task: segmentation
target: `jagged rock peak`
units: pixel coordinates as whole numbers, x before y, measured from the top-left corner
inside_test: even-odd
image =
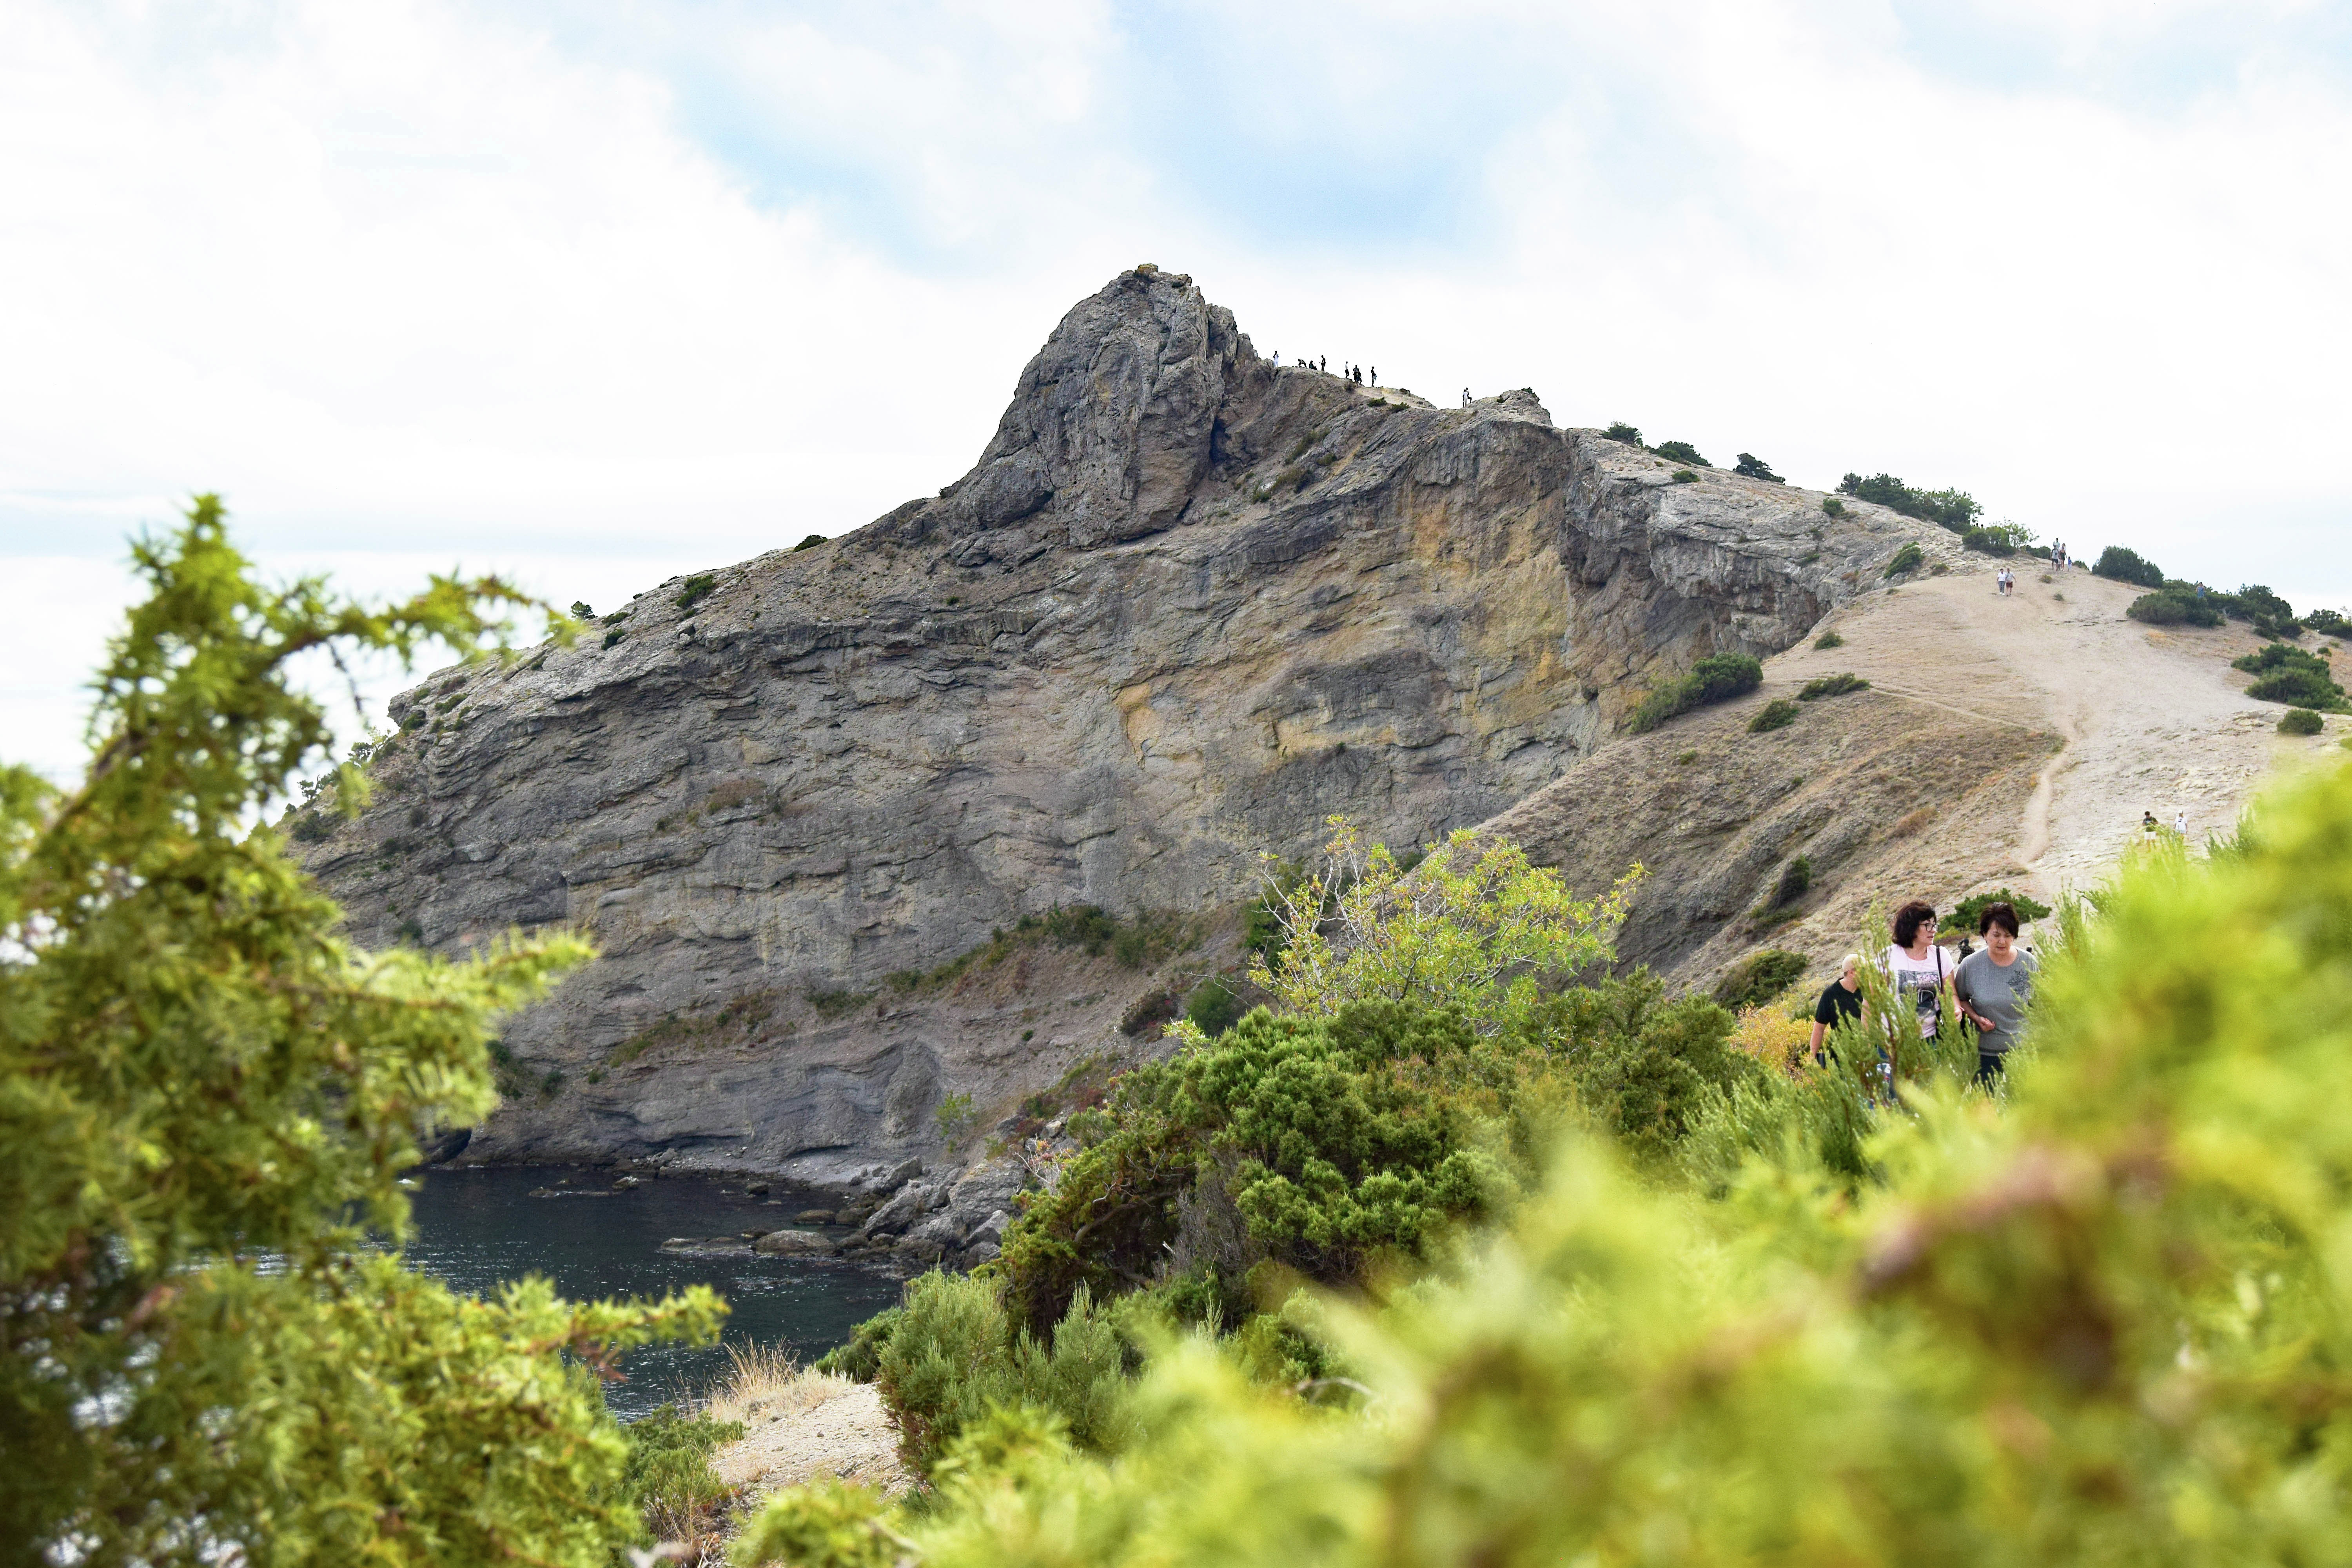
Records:
[[[1189,277],[1140,268],[1122,274],[1069,311],[1024,371],[994,436],[972,470],[932,500],[918,501],[892,515],[897,536],[909,543],[934,537],[954,538],[1024,524],[1032,536],[1057,545],[1086,547],[1136,538],[1167,528],[1181,514],[1213,458],[1220,411],[1239,384],[1274,374],[1237,329],[1231,310],[1211,304]]]

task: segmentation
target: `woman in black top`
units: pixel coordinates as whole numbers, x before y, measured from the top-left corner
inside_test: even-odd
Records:
[[[1826,1059],[1825,1042],[1828,1032],[1843,1020],[1859,1018],[1862,1011],[1862,1000],[1859,994],[1859,954],[1850,952],[1843,958],[1840,977],[1827,986],[1817,1002],[1811,1047],[1814,1060],[1819,1064]]]

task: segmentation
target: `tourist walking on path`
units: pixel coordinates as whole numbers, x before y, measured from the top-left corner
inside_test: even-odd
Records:
[[[1979,933],[1985,939],[1985,949],[1961,961],[1955,976],[1955,994],[1963,1014],[1980,1030],[1977,1081],[1987,1086],[2002,1073],[2005,1055],[2019,1042],[2032,996],[2036,960],[2015,946],[2020,924],[2013,906],[1998,900],[1985,907],[1979,918]]]
[[[1812,1058],[1818,1064],[1826,1060],[1825,1042],[1828,1033],[1843,1022],[1859,1018],[1862,1011],[1859,975],[1861,961],[1859,954],[1849,952],[1841,961],[1841,973],[1822,991],[1814,1010],[1811,1048]]]
[[[1886,949],[1882,961],[1899,1000],[1908,998],[1916,1016],[1920,1038],[1932,1038],[1939,1032],[1943,995],[1950,986],[1952,967],[1934,941],[1937,910],[1923,901],[1915,900],[1903,905],[1892,921],[1893,945]]]

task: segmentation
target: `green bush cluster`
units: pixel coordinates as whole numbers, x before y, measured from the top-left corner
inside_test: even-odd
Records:
[[[2127,547],[2110,545],[2104,548],[2093,570],[2095,575],[2153,589],[2162,587],[2167,580],[2159,568]]]
[[[1163,1289],[1182,1315],[1238,1321],[1267,1277],[1359,1285],[1411,1262],[1432,1238],[1502,1204],[1528,1178],[1541,1128],[1572,1099],[1647,1147],[1664,1147],[1685,1132],[1706,1083],[1730,1082],[1738,1063],[1723,1047],[1730,1017],[1703,999],[1669,1002],[1656,979],[1640,972],[1592,988],[1574,987],[1541,1001],[1514,1030],[1481,1037],[1454,1011],[1352,1002],[1327,1019],[1252,1012],[1213,1044],[1129,1072],[1115,1083],[1100,1136],[1065,1164],[1055,1187],[1015,1217],[996,1264],[1014,1318],[1036,1330],[1057,1321],[1083,1287],[1098,1300],[1149,1286]]]
[[[1182,1013],[1206,1037],[1213,1038],[1223,1034],[1239,1021],[1245,1009],[1237,985],[1223,977],[1213,976],[1198,984],[1185,997]]]
[[[1825,698],[1869,689],[1870,682],[1848,671],[1831,676],[1817,678],[1806,683],[1798,695],[1799,700],[1811,702]]]
[[[2320,714],[2313,710],[2302,708],[2292,708],[2278,720],[2276,729],[2281,734],[2306,736],[2321,733],[2324,728],[2324,721]]]
[[[1738,476],[1779,483],[1784,482],[1782,477],[1778,474],[1762,459],[1750,453],[1741,452],[1738,455],[1734,471]]]
[[[1603,433],[1605,438],[1637,447],[1643,447],[1643,434],[1638,427],[1622,421],[1612,422]]]
[[[1801,953],[1765,948],[1748,955],[1731,967],[1718,982],[1713,992],[1713,999],[1723,1007],[1736,1009],[1764,1005],[1778,997],[1803,975],[1810,963]]]
[[[2243,585],[2234,593],[2225,593],[2180,579],[2163,580],[2156,591],[2134,601],[2126,613],[2131,617],[2152,625],[2189,625],[2210,628],[2221,626],[2228,617],[2245,621],[2264,637],[2293,638],[2301,636],[2304,626],[2288,602],[2263,584]]]
[[[674,602],[681,611],[691,611],[701,600],[716,591],[717,580],[714,574],[701,574],[689,576],[685,579]]]
[[[1845,641],[1840,634],[1833,629],[1825,632],[1814,641],[1813,647],[1818,650],[1830,650],[1845,646]]]
[[[1834,498],[1825,496],[1820,504],[1820,509],[1826,515],[1833,519],[1843,519],[1846,514],[1846,509],[1842,501]]]
[[[1111,1463],[1046,1411],[998,1408],[947,1449],[919,1509],[821,1491],[771,1505],[828,1564],[885,1563],[853,1529],[891,1530],[904,1555],[943,1568],[1025,1563],[1356,1568],[1412,1562],[1531,1568],[1551,1563],[2326,1563],[2352,1533],[2352,1309],[2341,1239],[2352,1227],[2352,1150],[2342,1120],[2352,1072],[2352,768],[2290,784],[2231,852],[2197,859],[2168,842],[2137,857],[2087,911],[2070,904],[2046,942],[2029,1045],[1992,1094],[1969,1087],[1975,1052],[1955,1029],[1924,1043],[1870,970],[1862,1024],[1840,1027],[1829,1068],[1738,1075],[1710,1092],[1667,1165],[1628,1160],[1611,1140],[1572,1131],[1501,1224],[1403,1280],[1300,1326],[1301,1337],[1344,1353],[1345,1373],[1270,1389],[1226,1335],[1165,1338],[1122,1399],[1131,1418]],[[1895,1049],[1899,1103],[1874,1089],[1877,1037]]]
[[[2021,551],[2032,548],[2036,540],[2032,531],[2019,524],[2003,522],[1979,527],[1973,526],[1963,531],[1961,540],[1964,549],[2004,558],[2012,557]]]
[[[874,1377],[910,1464],[928,1471],[949,1445],[996,1408],[1024,1405],[1055,1413],[1074,1442],[1097,1448],[1115,1448],[1124,1429],[1121,1396],[1128,1353],[1118,1331],[1081,1287],[1044,1340],[1007,1314],[998,1279],[934,1272],[911,1281],[877,1353]]]
[[[1651,449],[1654,455],[1667,461],[1697,467],[1711,467],[1692,443],[1685,441],[1670,440],[1658,444]]]
[[[1894,555],[1885,569],[1884,576],[1891,579],[1918,569],[1925,563],[1925,553],[1916,542],[1906,542]]]
[[[2302,616],[2303,624],[2315,633],[2342,639],[2352,637],[2352,619],[2348,619],[2343,613],[2333,609],[2315,609]]]
[[[1982,511],[1982,506],[1967,493],[1957,489],[1927,490],[1913,488],[1894,476],[1884,473],[1867,477],[1849,472],[1840,480],[1840,493],[1885,507],[1901,514],[1930,521],[1956,533],[1965,533]]]
[[[1753,716],[1747,728],[1749,733],[1762,733],[1786,727],[1795,721],[1801,710],[1796,703],[1787,699],[1773,699]]]
[[[1653,689],[1637,707],[1627,724],[1633,733],[1643,733],[1672,719],[1703,705],[1720,702],[1756,689],[1761,684],[1761,662],[1748,655],[1717,654],[1699,658],[1688,672]]]
[[[683,1415],[675,1405],[664,1405],[625,1428],[629,1449],[620,1488],[656,1539],[673,1539],[700,1531],[733,1499],[733,1490],[712,1468],[709,1458],[718,1447],[742,1437],[743,1425]]]
[[[2344,710],[2347,694],[2334,678],[2330,660],[2291,646],[2275,642],[2232,661],[2232,668],[2257,677],[2248,689],[2248,695],[2259,700],[2318,710]]]
[[[2010,903],[2023,923],[2046,919],[2052,912],[2051,907],[2031,897],[2003,887],[1963,899],[1943,916],[1938,927],[1939,935],[1975,935],[1983,910],[1994,902]]]
[[[2155,626],[2187,625],[2210,628],[2223,625],[2227,617],[2220,605],[2198,595],[2192,584],[2169,585],[2136,598],[2126,611],[2127,617]]]

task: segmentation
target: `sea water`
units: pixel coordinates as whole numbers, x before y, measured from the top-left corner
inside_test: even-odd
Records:
[[[491,1297],[501,1283],[536,1273],[572,1300],[632,1296],[651,1299],[698,1283],[713,1287],[731,1307],[719,1345],[654,1345],[629,1351],[620,1363],[626,1381],[606,1386],[608,1405],[626,1421],[665,1404],[698,1397],[729,1369],[728,1345],[782,1345],[807,1361],[845,1340],[852,1326],[899,1300],[899,1280],[875,1269],[835,1260],[763,1256],[714,1257],[662,1250],[665,1239],[793,1226],[797,1212],[835,1204],[820,1194],[778,1185],[765,1196],[745,1193],[740,1184],[682,1176],[647,1177],[634,1190],[612,1193],[613,1172],[581,1167],[463,1167],[424,1170],[410,1192],[415,1230],[406,1253],[411,1264],[463,1293]],[[532,1191],[611,1194],[530,1196]],[[813,1226],[838,1238],[846,1231]]]

